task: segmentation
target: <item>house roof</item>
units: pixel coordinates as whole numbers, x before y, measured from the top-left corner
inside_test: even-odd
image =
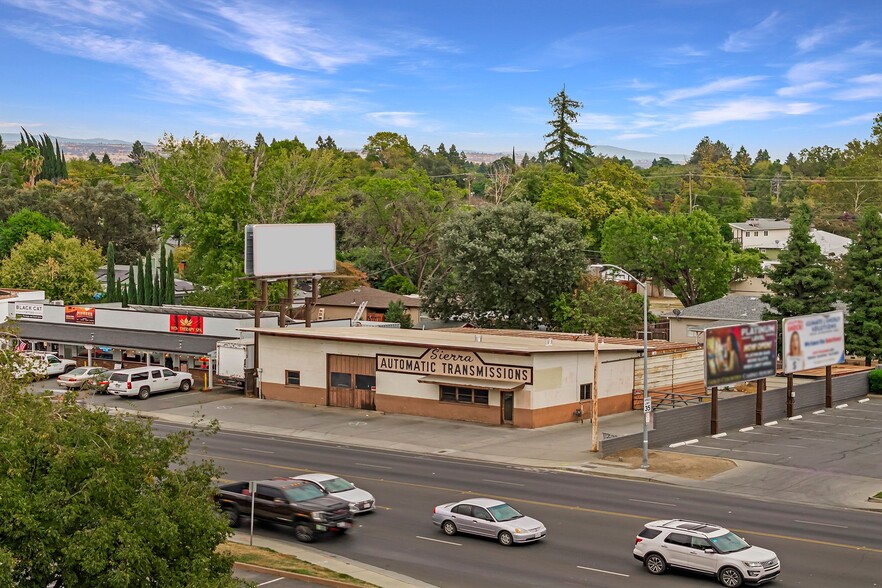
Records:
[[[746,231],[769,230],[789,230],[791,226],[789,220],[783,219],[771,219],[755,218],[742,223],[729,223],[729,227],[740,229]]]
[[[845,237],[821,230],[811,229],[810,233],[814,241],[820,246],[822,253],[826,256],[840,257],[846,254],[852,242],[850,238]]]
[[[756,296],[728,295],[718,299],[684,308],[681,312],[670,317],[674,319],[681,318],[696,318],[731,321],[742,323],[747,322],[761,321],[763,313],[768,310],[768,306]]]
[[[475,334],[504,336],[546,340],[583,342],[593,344],[594,334],[552,332],[544,331],[509,329],[500,329],[478,328],[464,326],[433,329],[442,332],[462,332]],[[646,346],[655,352],[672,352],[700,348],[699,344],[671,342],[665,340],[649,339]],[[644,341],[640,338],[600,337],[600,343],[611,345],[623,345],[642,348]]]
[[[367,301],[367,307],[374,309],[386,309],[392,301],[402,302],[406,308],[418,308],[422,305],[419,296],[409,296],[392,293],[365,286],[361,287],[332,295],[320,297],[317,302],[318,306],[357,307],[363,302]]]

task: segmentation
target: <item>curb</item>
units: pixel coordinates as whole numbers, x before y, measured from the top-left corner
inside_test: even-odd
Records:
[[[333,587],[336,588],[363,588],[362,586],[346,582],[287,571],[241,562],[234,562],[234,569],[239,569],[274,575],[297,580],[307,583]]]

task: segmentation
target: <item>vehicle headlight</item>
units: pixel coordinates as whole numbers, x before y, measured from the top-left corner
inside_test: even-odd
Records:
[[[514,533],[520,534],[525,532],[525,530],[520,528],[515,528],[514,531]]]
[[[315,521],[323,521],[324,519],[324,513],[320,512],[315,512],[311,513],[311,518]]]
[[[750,562],[747,561],[743,562],[745,566],[750,567],[763,567],[763,566],[762,562]]]

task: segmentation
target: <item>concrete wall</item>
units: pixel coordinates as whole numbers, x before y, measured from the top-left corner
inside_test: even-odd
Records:
[[[650,447],[664,447],[672,443],[710,434],[711,404],[705,403],[655,412],[653,426],[649,433]],[[719,432],[755,425],[756,398],[754,394],[720,400],[719,406]],[[795,397],[794,414],[825,407],[825,381],[821,380],[797,385],[798,379],[794,386]],[[834,378],[832,388],[834,404],[843,400],[864,396],[869,393],[868,372],[863,372]],[[765,391],[763,395],[763,418],[765,422],[786,417],[786,388]],[[633,434],[602,440],[601,454],[609,455],[625,449],[642,447],[642,432]]]

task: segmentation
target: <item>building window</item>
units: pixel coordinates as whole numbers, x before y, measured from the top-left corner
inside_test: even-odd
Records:
[[[580,400],[582,401],[591,400],[592,398],[592,383],[586,384],[580,384]]]
[[[768,231],[764,231],[764,236],[768,236],[769,234],[769,232]]]
[[[356,374],[355,379],[355,388],[361,390],[371,390],[375,388],[376,382],[376,377],[371,375]]]
[[[285,375],[286,373],[286,386],[300,386],[300,371],[286,370]]]
[[[331,372],[331,387],[342,388],[352,388],[352,377],[350,373],[345,373]]]
[[[440,385],[441,401],[463,403],[489,405],[489,391],[485,389],[476,389],[472,388]]]
[[[757,231],[755,231],[754,234],[755,237],[759,236],[759,232]]]

